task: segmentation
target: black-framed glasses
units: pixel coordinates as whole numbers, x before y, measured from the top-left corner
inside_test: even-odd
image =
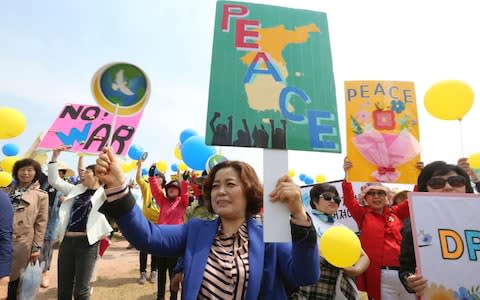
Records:
[[[328,192],[324,193],[323,193],[318,197],[321,199],[323,199],[327,201],[331,201],[333,200],[336,204],[340,204],[341,200],[338,196],[332,193]]]
[[[386,192],[382,190],[371,190],[367,192],[366,195],[371,196],[386,196]]]
[[[427,185],[433,189],[441,189],[445,187],[447,183],[452,187],[462,187],[466,185],[466,178],[463,176],[459,175],[455,175],[447,178],[446,179],[441,177],[433,177],[428,180]]]

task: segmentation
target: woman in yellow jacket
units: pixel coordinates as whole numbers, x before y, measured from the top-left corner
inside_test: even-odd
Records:
[[[137,163],[136,181],[140,188],[143,200],[142,211],[147,220],[151,222],[156,224],[158,219],[160,210],[155,201],[151,192],[149,183],[142,178],[141,170],[142,166],[142,160],[138,160]],[[139,284],[145,284],[146,280],[146,271],[147,259],[148,253],[140,251],[139,255],[140,267],[140,273]],[[151,284],[156,282],[158,266],[158,261],[157,256],[151,255],[151,267],[150,280]],[[163,173],[159,172],[160,173],[155,174],[159,184],[164,189],[165,181],[165,177]]]

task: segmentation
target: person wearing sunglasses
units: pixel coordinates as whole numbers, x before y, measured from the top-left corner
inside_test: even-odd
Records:
[[[351,183],[347,180],[348,170],[352,167],[352,163],[346,157],[344,161],[345,179],[342,185],[345,206],[348,208],[360,231],[360,240],[363,248],[370,259],[370,265],[366,271],[358,277],[357,283],[360,290],[367,292],[370,298],[377,299],[415,299],[415,296],[408,293],[403,287],[398,274],[400,267],[399,256],[400,252],[401,234],[401,229],[403,225],[403,220],[409,217],[408,201],[404,201],[398,205],[390,206],[391,191],[387,187],[377,183],[368,185],[359,196],[357,202]]]
[[[115,218],[125,238],[138,248],[146,251],[163,255],[184,257],[183,269],[185,274],[181,299],[265,299],[286,300],[285,282],[293,286],[308,285],[317,281],[320,275],[320,263],[316,232],[311,219],[303,207],[300,188],[286,175],[277,180],[276,188],[269,194],[270,201],[282,203],[290,212],[291,243],[273,243],[263,242],[263,225],[253,218],[263,207],[263,188],[253,167],[245,162],[228,160],[217,164],[211,169],[203,186],[203,196],[210,210],[220,216],[215,220],[209,221],[194,218],[185,224],[173,225],[148,223],[142,215],[126,185],[121,167],[111,148],[104,148],[97,161],[97,171],[105,185],[107,199],[100,211]]]
[[[363,250],[361,256],[354,266],[347,268],[341,269],[332,265],[322,258],[320,264],[320,278],[318,282],[312,285],[299,287],[290,299],[302,300],[307,299],[346,299],[353,300],[359,298],[359,294],[355,283],[353,279],[364,272],[368,268],[370,261],[368,257]],[[345,226],[337,222],[335,215],[341,201],[338,192],[335,187],[327,183],[313,185],[310,191],[310,201],[312,220],[317,232],[319,239],[325,231],[334,226]],[[337,291],[340,291],[342,295],[337,295]]]
[[[435,161],[425,166],[421,172],[417,180],[417,192],[424,192],[447,193],[474,193],[473,189],[470,183],[470,178],[463,168],[459,166],[448,164],[442,161]],[[427,286],[428,280],[421,275],[416,270],[416,265],[412,231],[410,219],[407,219],[402,230],[402,238],[400,255],[399,259],[400,263],[399,277],[406,290],[410,293],[414,293],[418,296],[422,296]]]

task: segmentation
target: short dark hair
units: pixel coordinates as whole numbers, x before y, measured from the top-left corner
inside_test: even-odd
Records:
[[[451,172],[454,172],[464,177],[466,184],[466,193],[474,193],[473,187],[471,186],[470,181],[469,175],[460,167],[455,165],[449,164],[443,161],[434,161],[424,167],[418,177],[417,184],[417,191],[422,192],[428,192],[427,184],[430,179],[435,176],[442,176],[447,174]]]
[[[35,172],[35,175],[32,181],[32,183],[36,182],[40,177],[41,172],[42,172],[40,164],[36,161],[32,159],[28,158],[27,158],[16,161],[13,167],[12,174],[13,177],[17,183],[19,182],[18,173],[21,168],[28,167],[30,166],[34,168]]]
[[[166,183],[166,179],[164,173],[159,171],[159,172],[154,175],[157,177],[159,177],[163,179],[162,182],[161,187],[162,189],[165,188]]]
[[[314,203],[318,203],[320,195],[326,192],[330,192],[336,195],[337,196],[339,196],[337,189],[332,185],[328,183],[323,183],[319,184],[315,184],[310,190],[310,205],[312,209],[316,209]]]
[[[90,165],[86,167],[86,170],[91,170],[95,176],[96,174],[96,169],[95,171],[96,166],[97,165],[94,164]]]
[[[246,214],[249,217],[258,214],[263,207],[263,187],[253,167],[247,163],[240,161],[232,160],[228,160],[219,163],[212,168],[204,182],[203,187],[203,196],[208,205],[208,210],[212,213],[214,213],[211,203],[211,194],[213,182],[218,171],[225,168],[232,168],[236,171],[241,182],[242,188],[247,201]]]
[[[393,196],[392,201],[392,205],[398,204],[407,199],[408,199],[408,193],[411,191],[407,190],[403,190],[398,192]]]

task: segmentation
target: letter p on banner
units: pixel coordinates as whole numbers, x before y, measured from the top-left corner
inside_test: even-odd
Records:
[[[230,19],[233,17],[242,17],[247,16],[249,12],[247,7],[243,5],[235,4],[224,4],[223,9],[222,21],[221,28],[222,26],[222,31],[227,32],[229,32]]]

